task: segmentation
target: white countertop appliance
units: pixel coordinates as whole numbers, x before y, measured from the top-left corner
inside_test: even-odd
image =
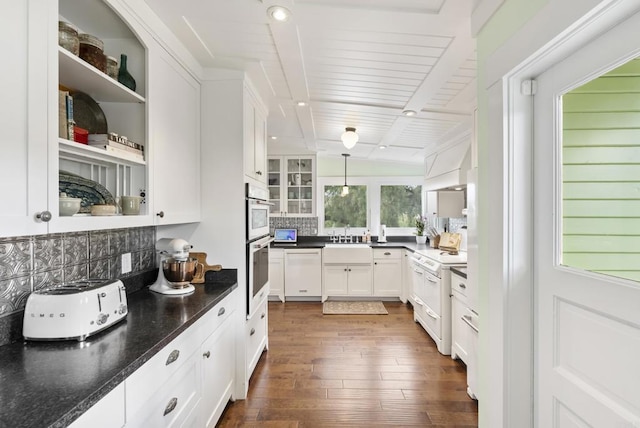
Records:
[[[450,267],[454,265],[464,265],[466,261],[466,252],[460,252],[456,255],[452,255],[445,251],[437,249],[428,249],[415,252],[411,259],[413,274],[413,289],[410,295],[410,300],[414,306],[414,320],[422,326],[432,338],[436,344],[439,352],[444,355],[450,355],[451,351],[451,274]]]
[[[150,290],[160,294],[173,295],[182,295],[194,292],[195,288],[190,282],[193,280],[197,273],[198,269],[203,269],[204,266],[195,259],[189,257],[189,252],[192,247],[188,242],[183,239],[177,238],[161,238],[156,243],[156,250],[160,256],[158,277],[154,284],[150,286]]]
[[[126,291],[124,284],[119,280],[89,279],[64,284],[35,291],[29,295],[26,303],[23,322],[23,336],[28,340],[67,340],[74,339],[82,342],[89,336],[97,333],[124,319],[128,313]]]

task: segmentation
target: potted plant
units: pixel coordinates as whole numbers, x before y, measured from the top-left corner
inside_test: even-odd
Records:
[[[428,238],[424,235],[425,223],[426,218],[421,215],[417,215],[415,219],[416,233],[415,231],[417,245],[418,244],[425,244],[426,242],[426,238]]]

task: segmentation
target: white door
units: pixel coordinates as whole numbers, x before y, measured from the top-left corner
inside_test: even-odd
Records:
[[[535,369],[535,427],[640,427],[640,421],[640,285],[637,280],[621,279],[627,275],[622,267],[611,268],[606,265],[624,264],[640,266],[640,254],[630,254],[640,239],[640,210],[634,208],[639,201],[615,195],[625,186],[610,186],[626,174],[637,182],[631,187],[637,189],[640,181],[640,166],[634,158],[616,159],[616,151],[606,145],[629,145],[639,151],[640,143],[624,143],[624,135],[633,132],[622,128],[637,128],[640,137],[640,115],[632,110],[621,112],[602,101],[593,113],[593,98],[607,92],[612,80],[590,86],[592,93],[580,95],[580,103],[571,102],[567,92],[574,94],[588,82],[639,55],[640,42],[637,36],[640,25],[640,17],[635,15],[537,77],[538,91],[534,98],[534,193]],[[620,230],[620,224],[636,225],[628,234]],[[608,127],[620,128],[618,134],[606,134],[603,130]],[[581,187],[585,193],[568,200],[568,194],[577,194]],[[602,224],[609,224],[609,231],[598,231]],[[623,88],[629,81],[627,76],[619,81]],[[619,120],[619,125],[599,125],[602,120],[610,124]],[[597,135],[602,140],[594,144],[592,135]],[[571,107],[575,113],[566,114]]]

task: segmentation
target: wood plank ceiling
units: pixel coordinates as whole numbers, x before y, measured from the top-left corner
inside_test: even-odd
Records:
[[[475,43],[471,36],[470,21],[473,0],[193,0],[186,2],[171,0],[145,0],[205,68],[227,68],[244,70],[263,94],[268,94],[268,133],[278,139],[269,142],[294,150],[310,150],[336,156],[346,151],[339,138],[346,126],[356,127],[361,140],[350,152],[354,157],[415,163],[422,163],[425,156],[469,134],[476,90]],[[275,22],[268,17],[266,10],[276,4],[288,8],[292,15],[287,22]],[[417,115],[409,117],[403,115],[404,110],[415,110]],[[306,106],[297,106],[301,100]]]

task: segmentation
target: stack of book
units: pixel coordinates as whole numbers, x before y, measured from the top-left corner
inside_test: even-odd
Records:
[[[68,140],[74,141],[74,127],[75,123],[73,119],[73,99],[67,90],[59,90],[59,137]]]
[[[107,134],[89,134],[88,139],[88,145],[95,147],[100,147],[108,152],[125,159],[140,161],[144,161],[144,146],[131,141],[126,138],[113,133]]]

